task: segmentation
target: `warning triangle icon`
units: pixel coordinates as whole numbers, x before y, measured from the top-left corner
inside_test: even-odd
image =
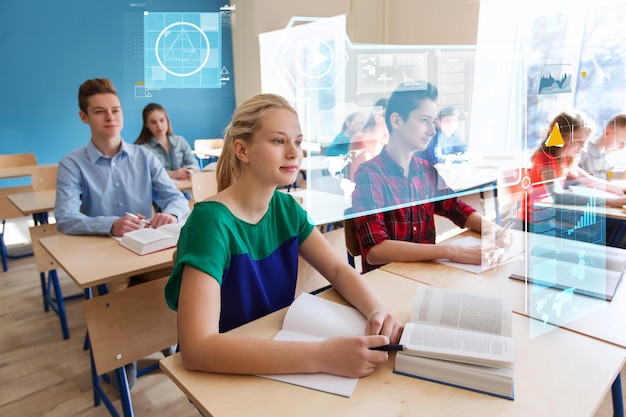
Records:
[[[545,143],[546,147],[563,147],[565,143],[560,131],[558,124],[559,123],[554,123],[552,130]]]

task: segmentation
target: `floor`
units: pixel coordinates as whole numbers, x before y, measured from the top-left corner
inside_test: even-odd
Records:
[[[110,415],[104,406],[94,407],[91,389],[89,353],[82,349],[86,328],[80,299],[69,301],[67,307],[71,338],[63,341],[58,320],[54,314],[43,312],[39,277],[35,270],[32,256],[9,261],[9,271],[0,273],[0,369],[0,416],[23,417],[97,417]],[[196,417],[200,414],[188,401],[181,391],[159,370],[138,379],[136,388],[131,392],[136,416],[161,416]],[[7,241],[12,252],[28,251],[28,219],[7,229]],[[301,273],[305,278],[299,291],[310,291],[323,285],[325,281],[318,275],[303,266]],[[327,236],[340,255],[344,257],[343,232],[340,228]],[[611,396],[607,395],[594,417],[608,417],[612,415]],[[62,271],[60,275],[64,294],[69,295],[80,291]],[[159,352],[149,359],[157,360],[161,357]],[[119,400],[114,403],[119,407]]]

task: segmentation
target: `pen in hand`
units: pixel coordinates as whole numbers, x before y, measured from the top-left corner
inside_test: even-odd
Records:
[[[146,220],[145,218],[141,219],[136,214],[128,212],[126,212],[126,215],[130,216],[136,219],[139,219],[142,223],[142,224],[146,225],[151,226],[151,225],[150,221]]]
[[[390,344],[386,345],[368,348],[371,350],[388,351],[386,352],[395,351],[402,351],[403,349],[403,345],[399,344]]]

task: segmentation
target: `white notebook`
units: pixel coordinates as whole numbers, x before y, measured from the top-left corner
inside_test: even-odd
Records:
[[[366,324],[366,319],[359,311],[354,308],[329,301],[304,292],[295,300],[289,308],[284,321],[282,330],[275,336],[274,340],[297,341],[317,341],[339,336],[364,335]],[[347,397],[351,397],[359,378],[351,378],[329,374],[319,373],[317,374],[288,374],[258,375],[262,377]]]

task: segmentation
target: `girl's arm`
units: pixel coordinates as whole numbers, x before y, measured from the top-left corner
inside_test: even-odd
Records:
[[[376,335],[381,334],[387,336],[393,344],[398,342],[402,332],[402,325],[394,318],[362,277],[346,261],[339,258],[334,249],[316,227],[310,235],[300,246],[300,255],[328,280],[341,295],[367,318],[366,335]]]
[[[368,348],[389,343],[389,338],[382,336],[343,337],[330,339],[320,342],[287,342],[243,336],[230,333],[219,333],[220,303],[220,286],[214,278],[193,267],[185,266],[183,270],[181,288],[178,305],[178,328],[181,353],[184,365],[187,369],[221,373],[251,374],[300,373],[314,373],[321,372],[353,377],[367,376],[373,372],[377,364],[388,360],[387,352],[373,351]]]

